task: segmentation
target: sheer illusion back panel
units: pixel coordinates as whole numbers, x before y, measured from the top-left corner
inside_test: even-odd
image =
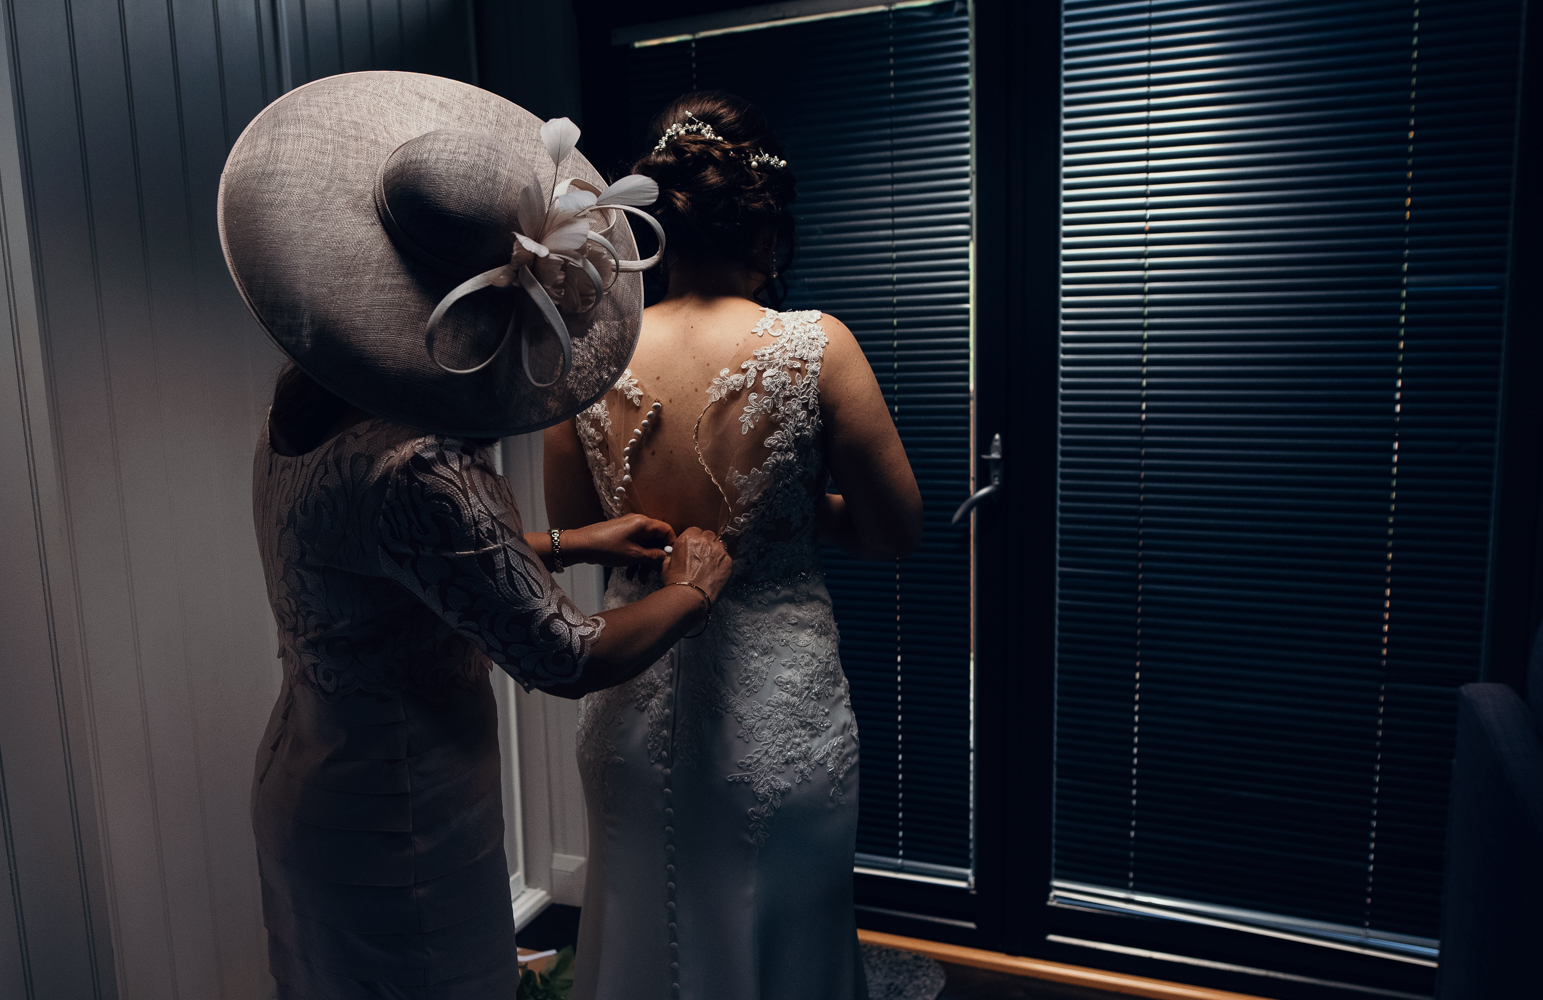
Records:
[[[687,349],[669,334],[653,339],[645,332],[633,364],[606,397],[578,417],[577,426],[597,491],[608,517],[636,511],[669,521],[678,530],[693,525],[722,532],[739,555],[743,553],[745,533],[755,524],[764,541],[793,539],[811,521],[823,465],[819,436],[818,374],[826,340],[817,312],[790,313],[763,310],[747,331],[698,339]]]

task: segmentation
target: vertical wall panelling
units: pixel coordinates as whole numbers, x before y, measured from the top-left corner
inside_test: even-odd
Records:
[[[478,82],[473,0],[275,0],[286,31],[289,86],[296,86],[332,74],[370,70],[393,69],[445,76],[473,83]]]
[[[506,778],[506,796],[513,787],[521,794],[521,810],[506,809],[506,818],[521,822],[525,894],[515,899],[516,919],[521,924],[549,901],[570,905],[581,905],[587,844],[584,805],[576,758],[577,703],[538,693],[527,693],[510,685],[518,739],[517,773]],[[545,118],[565,115],[580,120],[576,16],[571,0],[476,0],[477,83]],[[503,470],[511,483],[527,531],[547,527],[542,481],[542,435],[530,434],[505,440],[502,450]],[[596,566],[571,567],[558,581],[586,612],[598,611],[602,604],[603,578]]]
[[[588,837],[575,742],[579,703],[536,692],[516,691],[515,700],[518,715],[519,779],[523,797],[524,860],[526,884],[564,905],[581,905]],[[505,440],[502,459],[527,531],[544,530],[548,524],[542,485],[542,438],[539,432]],[[602,606],[603,578],[597,566],[570,567],[558,581],[586,613],[598,611]]]
[[[0,711],[0,815],[12,894],[0,920],[0,990],[6,997],[253,998],[271,995],[247,807],[252,753],[279,684],[273,632],[251,525],[251,452],[280,358],[248,314],[226,275],[215,226],[215,197],[225,154],[245,124],[288,85],[342,70],[397,67],[476,79],[470,0],[0,0],[6,24],[7,117],[0,125],[0,221],[7,295],[5,369],[0,374],[0,456],[13,471],[0,491],[7,525],[33,528],[6,532],[2,653],[9,695]]]
[[[252,1],[74,3],[7,4],[19,147],[42,353],[66,543],[66,573],[74,594],[84,675],[78,705],[88,746],[107,902],[116,967],[104,974],[124,997],[256,997],[268,992],[246,801],[252,750],[277,687],[272,635],[250,523],[250,452],[277,357],[248,316],[224,271],[213,220],[219,170],[235,133],[277,92],[270,11]],[[13,802],[13,827],[49,826],[49,816],[20,816]],[[91,995],[63,988],[40,996]]]
[[[252,754],[279,685],[273,629],[251,525],[250,458],[280,356],[250,317],[226,274],[216,231],[215,198],[226,151],[250,119],[287,88],[332,72],[397,67],[476,81],[473,0],[0,0],[5,29],[0,64],[0,273],[6,290],[0,394],[0,511],[3,515],[0,651],[7,696],[0,704],[0,838],[7,860],[9,905],[0,908],[0,994],[6,997],[245,1000],[272,996],[247,808]],[[569,806],[557,819],[543,806],[546,853],[538,883],[551,884],[551,853],[583,857],[582,815]],[[550,725],[571,770],[573,705]]]
[[[11,27],[7,18],[0,28],[0,277],[4,283],[5,308],[0,318],[0,460],[8,474],[0,479],[0,562],[8,570],[0,580],[0,663],[7,697],[0,699],[0,843],[5,853],[8,895],[0,909],[0,996],[20,998],[108,998],[117,997],[91,765],[92,746],[83,712],[84,694],[77,608],[68,555],[68,531],[58,479],[56,440],[52,432],[31,255],[13,72]]]

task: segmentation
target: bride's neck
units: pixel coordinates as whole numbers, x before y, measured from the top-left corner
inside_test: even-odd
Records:
[[[684,305],[694,301],[698,302],[726,298],[752,299],[767,281],[766,276],[740,263],[693,259],[676,259],[669,262],[669,284],[663,302],[675,302]]]

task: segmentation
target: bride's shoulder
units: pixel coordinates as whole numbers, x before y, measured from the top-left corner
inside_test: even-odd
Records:
[[[818,310],[778,311],[771,308],[764,308],[762,316],[754,331],[759,335],[768,332],[774,332],[784,336],[790,333],[805,339],[816,341],[823,352],[828,352],[831,346],[839,344],[838,351],[856,344],[855,338],[849,328],[836,317]]]
[[[828,368],[831,361],[839,362],[854,352],[861,358],[861,350],[853,333],[844,323],[834,316],[817,310],[777,314],[785,328],[796,328],[819,337]]]
[[[870,366],[856,337],[850,329],[837,318],[825,313],[812,313],[817,319],[817,329],[821,332],[822,352],[820,376],[822,396],[828,397],[828,403],[840,399],[850,385],[871,381],[873,377]]]

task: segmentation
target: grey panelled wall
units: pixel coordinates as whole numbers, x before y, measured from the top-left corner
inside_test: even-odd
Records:
[[[444,76],[477,83],[475,23],[472,0],[270,0],[288,30],[280,36],[288,57],[288,86],[339,73],[375,69],[396,69]]]
[[[226,151],[247,121],[289,84],[344,69],[410,68],[475,79],[469,0],[0,0],[0,277],[6,286],[0,394],[0,551],[5,572],[0,578],[0,817],[12,905],[0,908],[0,998],[246,999],[270,996],[247,804],[253,754],[278,685],[274,638],[251,526],[250,467],[254,440],[280,359],[245,310],[226,275],[215,230],[215,191]]]
[[[16,354],[36,353],[38,378],[20,384],[29,426],[3,428],[9,445],[25,430],[36,460],[27,467],[40,523],[60,521],[27,570],[4,580],[6,619],[24,614],[17,602],[57,593],[68,595],[24,624],[47,634],[52,655],[16,655],[7,621],[5,668],[30,702],[7,706],[33,726],[0,731],[0,752],[8,763],[24,753],[44,764],[67,748],[69,813],[9,796],[7,848],[14,851],[13,912],[22,932],[5,944],[21,973],[19,997],[214,997],[239,982],[261,987],[258,908],[245,815],[245,780],[263,709],[274,693],[273,640],[250,536],[249,464],[261,390],[275,363],[226,279],[213,231],[213,195],[230,134],[277,92],[259,7],[230,5],[15,2],[5,4],[9,80],[14,89],[5,124],[19,161],[8,282]],[[74,842],[78,874],[44,855],[23,854],[28,836],[55,847]],[[7,767],[8,791],[57,780],[47,772]],[[90,933],[95,958],[89,979],[77,972],[80,933]],[[65,923],[58,895],[79,895],[78,930]],[[67,933],[57,937],[33,918],[50,913]],[[41,746],[43,718],[60,732]],[[7,521],[17,535],[30,524]]]
[[[0,319],[4,350],[0,373],[0,487],[0,659],[5,693],[0,700],[0,820],[12,905],[0,908],[0,998],[114,996],[107,915],[86,734],[78,708],[84,703],[78,634],[72,629],[55,630],[53,623],[74,621],[75,601],[64,554],[67,542],[47,406],[43,358],[39,349],[19,159],[14,130],[0,127],[0,267],[8,305]],[[0,108],[10,108],[12,92],[8,49],[0,45]]]

